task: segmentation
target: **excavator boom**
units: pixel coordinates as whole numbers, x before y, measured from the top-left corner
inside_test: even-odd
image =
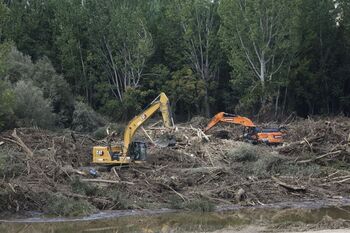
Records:
[[[158,97],[154,99],[148,107],[140,114],[136,116],[130,121],[129,122],[124,132],[124,139],[123,154],[126,155],[128,154],[128,150],[134,136],[138,128],[146,121],[158,110],[160,110],[162,115],[163,120],[165,127],[171,128],[173,125],[173,121],[170,109],[170,105],[169,100],[165,94],[161,93]]]
[[[125,129],[124,134],[124,141],[122,146],[118,145],[112,146],[111,145],[105,146],[95,146],[93,149],[93,163],[102,164],[127,164],[133,161],[137,161],[144,160],[146,155],[146,147],[145,143],[141,142],[133,142],[133,139],[138,128],[142,125],[158,110],[161,112],[163,120],[165,126],[171,128],[173,125],[173,121],[170,109],[169,99],[167,97],[163,92],[158,97],[154,99],[148,107],[140,114],[134,117],[128,124]]]
[[[220,122],[224,122],[242,125],[246,127],[255,127],[254,123],[249,119],[245,117],[240,116],[223,112],[219,112],[213,117],[204,130],[204,132],[206,132]]]
[[[219,112],[211,119],[207,126],[204,130],[205,133],[220,122],[224,122],[236,124],[244,126],[247,133],[244,133],[243,138],[254,143],[258,143],[275,144],[275,145],[283,143],[283,136],[282,132],[278,129],[261,129],[256,126],[249,118],[243,117],[238,115],[221,112]]]

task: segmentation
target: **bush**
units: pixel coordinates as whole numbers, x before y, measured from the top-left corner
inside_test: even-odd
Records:
[[[82,182],[77,178],[71,182],[72,191],[75,193],[83,194],[84,195],[91,196],[95,195],[98,191],[98,188],[96,186],[86,183]]]
[[[52,105],[52,109],[54,113],[56,113],[58,117],[57,121],[57,125],[61,127],[68,127],[71,123],[74,110],[74,99],[70,87],[63,77],[57,74],[49,59],[47,57],[43,57],[33,65],[34,68],[32,76],[33,81],[36,86],[42,89],[44,98],[50,99]]]
[[[111,199],[114,203],[113,209],[128,209],[132,207],[130,202],[128,198],[127,200],[127,194],[121,192],[121,191],[114,188],[108,188],[106,189],[101,189],[100,191],[103,196],[105,196]]]
[[[124,124],[120,124],[112,123],[114,124],[110,124],[107,126],[101,127],[94,131],[93,136],[95,139],[100,140],[106,137],[107,137],[107,132],[106,130],[108,126],[110,128],[110,132],[116,132],[117,135],[121,136],[123,134],[125,127],[125,125]]]
[[[9,84],[5,82],[0,80],[0,131],[7,128],[13,121],[13,111],[12,106],[14,102],[14,96],[13,92],[10,88]]]
[[[0,152],[0,177],[5,178],[12,178],[20,175],[25,171],[26,167],[26,165],[20,160],[19,160],[14,152],[10,151],[7,149],[1,149]]]
[[[256,161],[252,164],[252,173],[257,176],[262,177],[268,176],[279,173],[281,172],[282,164],[285,162],[283,158],[280,157],[275,155],[265,155],[267,156],[262,156]]]
[[[234,148],[226,153],[227,157],[231,159],[232,161],[237,162],[250,162],[257,161],[261,152],[261,148],[256,146],[245,143],[244,144],[240,144],[240,145]]]
[[[183,209],[184,207],[184,202],[180,197],[174,195],[170,196],[170,197],[168,201],[169,201],[169,207],[172,209]]]
[[[86,104],[82,102],[76,102],[75,107],[74,113],[73,114],[72,129],[76,131],[83,132],[90,132],[94,131],[98,128],[106,124],[106,120],[89,106]]]
[[[27,127],[34,126],[38,126],[44,128],[53,128],[55,120],[55,115],[51,111],[50,100],[44,99],[42,91],[37,87],[34,86],[31,81],[18,81],[14,88],[15,101],[14,108],[14,112],[16,119],[16,124],[21,127],[25,126]]]
[[[47,214],[59,216],[65,216],[69,217],[74,216],[82,216],[90,214],[96,211],[97,210],[92,204],[85,200],[77,200],[60,195],[50,195],[47,199],[47,205],[46,203],[45,211]]]
[[[227,152],[226,155],[231,161],[236,162],[241,162],[242,164],[237,165],[235,168],[236,170],[241,172],[245,175],[254,175],[260,177],[267,177],[278,174],[282,175],[305,176],[314,175],[318,175],[321,173],[320,166],[316,164],[299,165],[292,162],[289,158],[282,156],[270,151],[265,147],[260,146],[256,145],[244,144],[240,144],[240,145]]]
[[[1,76],[1,71],[10,78],[9,79],[12,83],[16,83],[20,81],[32,81],[33,85],[41,89],[43,97],[50,100],[51,111],[58,115],[56,123],[58,127],[65,127],[69,126],[72,120],[72,116],[74,109],[74,99],[69,85],[62,76],[58,75],[48,58],[44,57],[35,63],[33,63],[30,56],[27,56],[18,51],[13,45],[9,52],[6,55],[5,69],[0,69],[0,74]]]
[[[185,208],[189,209],[193,211],[204,212],[210,212],[214,210],[215,209],[215,205],[211,202],[206,199],[194,199],[196,200],[191,200],[191,201],[185,204]]]

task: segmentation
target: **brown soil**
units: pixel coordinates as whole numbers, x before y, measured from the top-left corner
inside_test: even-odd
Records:
[[[116,167],[111,170],[89,164],[93,145],[102,145],[107,140],[97,141],[87,135],[83,135],[68,131],[59,133],[36,129],[21,128],[16,130],[17,137],[10,131],[0,134],[0,141],[5,142],[0,147],[0,154],[6,154],[0,171],[3,178],[0,182],[0,211],[15,212],[29,210],[49,212],[48,206],[53,197],[66,197],[70,201],[84,200],[98,209],[151,208],[167,207],[174,208],[194,208],[188,203],[196,203],[201,210],[206,202],[222,205],[234,204],[249,205],[261,205],[268,203],[309,199],[336,198],[347,197],[350,190],[350,172],[349,168],[350,158],[350,118],[339,117],[327,119],[315,119],[297,120],[287,125],[288,131],[285,145],[280,147],[268,147],[264,145],[248,145],[244,142],[239,141],[242,128],[228,125],[222,125],[212,130],[208,142],[198,129],[200,124],[193,121],[187,124],[179,125],[177,131],[170,133],[176,137],[177,144],[173,147],[161,148],[154,146],[149,146],[147,163],[141,164],[134,164],[127,167]],[[169,132],[159,128],[154,129],[145,127],[153,139],[158,139]],[[88,172],[91,167],[98,170],[99,180],[111,180],[115,183],[94,182]],[[33,154],[32,156],[18,141],[19,137]],[[138,136],[147,140],[140,131]]]

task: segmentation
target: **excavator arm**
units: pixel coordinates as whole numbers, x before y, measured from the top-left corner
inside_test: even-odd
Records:
[[[220,122],[224,122],[236,124],[245,126],[246,127],[255,127],[255,124],[248,118],[233,114],[231,114],[223,112],[219,112],[213,117],[204,130],[204,132],[206,132]]]
[[[144,143],[140,142],[133,142],[133,138],[138,128],[158,110],[161,112],[165,126],[169,128],[173,126],[173,120],[171,114],[169,101],[167,97],[164,93],[161,93],[142,113],[134,117],[128,124],[124,132],[124,140],[123,145],[93,146],[93,163],[106,165],[127,164],[133,161],[141,161],[146,155],[146,147]]]
[[[133,138],[138,128],[146,121],[158,110],[161,112],[163,120],[165,126],[169,128],[173,127],[173,119],[171,113],[169,100],[165,94],[166,93],[161,93],[158,97],[154,99],[148,107],[140,114],[134,117],[128,124],[124,132],[124,136],[123,155],[126,156],[127,154]]]

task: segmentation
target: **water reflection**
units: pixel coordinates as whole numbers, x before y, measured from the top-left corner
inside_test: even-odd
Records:
[[[328,208],[312,209],[244,209],[232,211],[216,213],[192,213],[188,212],[176,213],[167,213],[155,215],[123,217],[101,220],[62,222],[40,223],[0,223],[0,232],[19,233],[30,233],[34,232],[41,233],[74,233],[78,232],[85,233],[99,233],[134,232],[152,233],[159,232],[165,233],[172,232],[209,232],[221,229],[228,228],[232,229],[250,225],[259,226],[270,226],[278,224],[282,225],[287,224],[296,223],[315,224],[323,220],[328,218],[332,221],[341,219],[345,221],[350,221],[350,207],[326,207]]]

